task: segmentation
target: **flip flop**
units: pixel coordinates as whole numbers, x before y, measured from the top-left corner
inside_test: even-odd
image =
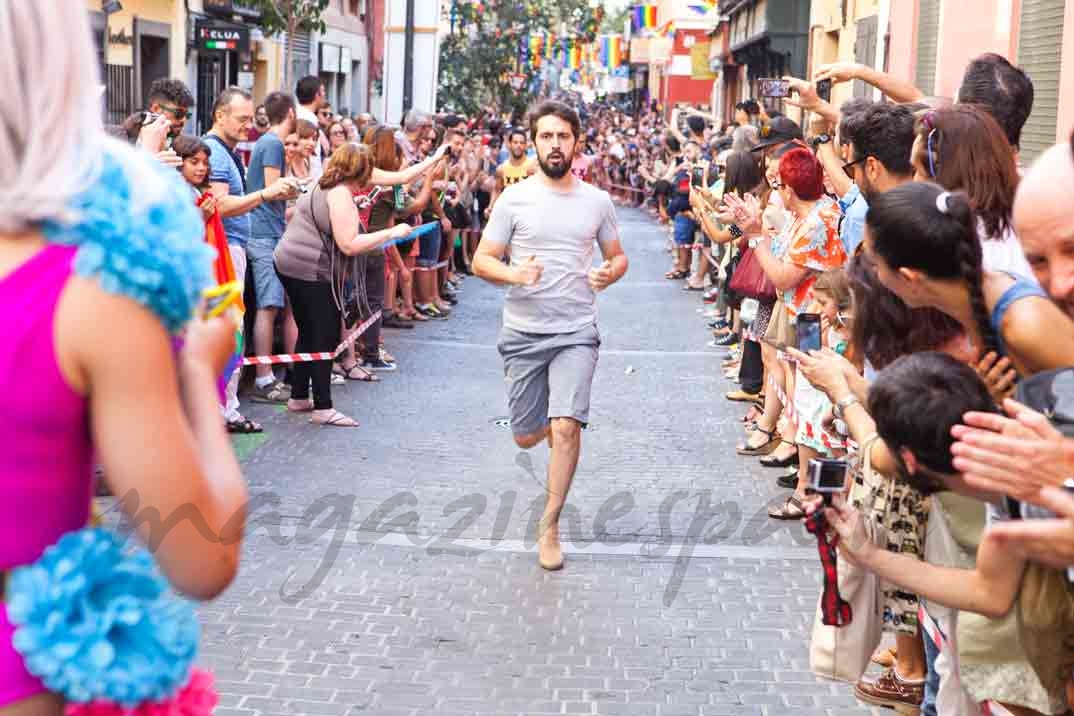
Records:
[[[239,420],[227,421],[226,427],[228,432],[232,434],[251,434],[263,432],[263,427],[259,424],[247,418],[240,416]]]
[[[331,414],[324,420],[319,420],[315,417],[311,417],[310,422],[315,425],[345,427],[359,427],[359,423],[353,419],[334,409]]]
[[[347,380],[362,382],[380,382],[380,378],[374,374],[362,368],[356,363],[348,369],[342,369],[345,371],[337,374],[342,376]]]

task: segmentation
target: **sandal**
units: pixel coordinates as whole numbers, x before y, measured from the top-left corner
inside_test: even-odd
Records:
[[[428,322],[429,318],[417,311],[414,311],[410,313],[404,313],[398,314],[403,316],[405,319],[416,322]]]
[[[337,410],[333,410],[324,418],[319,418],[316,416],[310,417],[310,423],[325,426],[352,427],[359,427],[359,423],[355,420],[341,413]]]
[[[780,447],[783,445],[789,445],[795,448],[792,453],[784,457],[779,457],[774,454],[766,457],[762,457],[759,461],[762,466],[770,468],[784,468],[799,464],[799,459],[796,444],[782,439]]]
[[[766,455],[773,451],[777,447],[781,440],[777,435],[777,431],[775,429],[768,431],[757,426],[754,432],[749,435],[745,444],[736,447],[737,454],[745,456],[759,456]],[[756,432],[768,437],[766,441],[759,445],[751,445],[750,440]]]
[[[235,434],[251,434],[263,432],[263,427],[259,424],[247,418],[241,416],[236,420],[227,421],[226,425],[228,433]]]
[[[806,514],[801,500],[794,495],[790,495],[780,508],[774,508],[769,510],[768,515],[771,519],[782,520],[800,520],[805,518]]]
[[[665,273],[665,278],[671,280],[681,280],[687,278],[689,272],[680,270],[673,270]]]
[[[745,423],[756,422],[762,413],[762,411],[758,409],[756,405],[751,405],[750,409],[744,417],[743,415],[742,422]]]
[[[347,380],[362,382],[380,382],[380,378],[374,374],[364,369],[356,362],[349,368],[345,368],[341,367],[341,372],[337,374],[342,376]]]

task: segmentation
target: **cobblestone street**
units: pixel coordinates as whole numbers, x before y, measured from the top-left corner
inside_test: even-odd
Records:
[[[265,425],[265,434],[237,441],[252,494],[259,497],[239,579],[223,597],[203,609],[205,634],[202,662],[216,672],[221,697],[220,716],[324,714],[644,714],[662,716],[725,714],[866,714],[847,685],[819,681],[808,669],[808,636],[821,583],[815,543],[798,523],[770,522],[764,512],[787,493],[775,487],[776,472],[734,455],[743,408],[722,399],[731,384],[723,379],[695,294],[662,277],[668,266],[663,229],[639,211],[620,209],[622,239],[632,267],[625,279],[600,297],[602,350],[593,392],[592,425],[583,435],[582,456],[563,522],[567,566],[559,573],[545,573],[536,565],[535,528],[542,503],[547,447],[520,452],[502,422],[507,408],[501,361],[495,349],[503,293],[473,277],[465,281],[453,319],[387,333],[386,343],[401,367],[376,384],[350,382],[333,388],[338,408],[362,422],[360,430],[316,428],[280,409],[246,403],[244,412]]]

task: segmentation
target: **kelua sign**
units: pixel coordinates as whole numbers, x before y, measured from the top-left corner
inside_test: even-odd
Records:
[[[242,52],[249,52],[250,34],[248,29],[242,27],[212,23],[197,24],[196,32],[198,49],[205,50],[227,51],[232,50]]]

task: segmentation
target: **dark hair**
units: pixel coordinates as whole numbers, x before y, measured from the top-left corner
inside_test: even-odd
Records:
[[[161,78],[153,81],[149,88],[148,99],[149,104],[158,103],[162,101],[167,101],[178,107],[187,108],[195,106],[195,100],[185,83],[177,79]]]
[[[997,349],[996,338],[982,291],[982,248],[977,235],[974,215],[967,197],[960,193],[949,193],[936,184],[924,182],[909,182],[878,195],[871,203],[865,219],[873,240],[873,250],[893,269],[907,267],[917,269],[936,279],[951,279],[961,281],[968,291],[976,327],[984,343],[984,351]]]
[[[994,53],[986,53],[972,60],[966,68],[958,94],[958,103],[979,105],[998,121],[1011,146],[1018,147],[1023,126],[1031,113],[1034,97],[1034,89],[1032,81],[1024,71],[1012,65],[1006,58]]]
[[[188,158],[193,157],[200,153],[205,153],[207,160],[211,155],[211,149],[208,143],[198,137],[190,135],[180,135],[174,138],[172,145],[173,150],[179,158],[184,160]],[[202,185],[197,188],[207,189],[210,183],[209,178],[208,172]]]
[[[823,180],[824,176],[823,169],[816,157],[810,150],[803,148],[795,148],[784,155],[780,160],[779,173],[781,181],[796,193],[797,197],[805,201],[814,201],[820,199],[824,192]]]
[[[759,104],[752,98],[738,102],[735,106],[735,110],[743,110],[749,115],[758,115],[760,112]]]
[[[286,93],[276,91],[271,93],[265,98],[263,106],[265,109],[270,125],[279,125],[286,121],[290,112],[295,106],[295,102],[293,97]]]
[[[921,473],[920,469],[910,473],[899,453],[905,449],[911,453],[920,467],[937,474],[955,474],[951,449],[954,439],[950,430],[962,422],[965,412],[998,412],[987,387],[972,368],[945,354],[936,352],[921,352],[899,358],[880,373],[869,389],[867,410],[875,422],[877,432],[899,463],[908,483],[926,495],[946,489],[942,482]]]
[[[918,122],[917,133],[921,138],[917,161],[930,175],[932,179],[950,191],[960,190],[967,193],[971,205],[982,221],[989,238],[998,238],[1011,228],[1014,199],[1019,178],[1013,153],[996,121],[980,108],[969,105],[955,105],[950,108],[926,112]],[[932,133],[931,152],[928,144]]]
[[[686,123],[690,131],[695,134],[702,134],[706,127],[706,123],[704,119],[696,115],[692,115],[686,118]]]
[[[513,137],[517,135],[522,135],[523,139],[528,139],[528,135],[524,129],[520,127],[512,127],[507,133],[507,140],[509,144]]]
[[[545,101],[532,110],[529,117],[530,132],[532,139],[536,141],[538,121],[547,116],[554,116],[568,123],[571,127],[574,138],[578,137],[581,132],[581,123],[577,112],[567,104],[556,101]]]
[[[252,95],[244,89],[232,86],[225,89],[219,94],[214,103],[211,112],[211,116],[214,122],[218,112],[229,106],[236,97],[240,97],[246,100],[252,100]]]
[[[854,144],[855,160],[871,156],[881,163],[887,171],[900,176],[913,175],[913,167],[911,161],[912,149],[915,136],[915,119],[913,114],[907,107],[886,103],[877,103],[868,107],[858,115],[850,132],[845,137]]]
[[[312,103],[320,91],[323,83],[319,77],[311,75],[301,78],[296,85],[295,95],[299,104],[306,105]]]
[[[854,97],[843,103],[840,108],[841,119],[838,128],[840,138],[842,142],[853,141],[849,139],[857,130],[863,113],[867,109],[877,103],[865,98],[858,97]]]
[[[724,193],[737,193],[740,197],[755,190],[764,181],[764,174],[761,169],[753,154],[748,151],[737,151],[728,155],[725,170]]]
[[[850,343],[858,355],[862,355],[874,369],[881,370],[901,356],[921,351],[936,350],[964,333],[962,326],[956,319],[933,307],[911,308],[877,279],[874,265],[865,252],[858,252],[845,269],[850,280],[853,302]]]
[[[678,139],[671,134],[667,134],[665,137],[665,144],[668,150],[674,153],[681,152],[682,146]]]

